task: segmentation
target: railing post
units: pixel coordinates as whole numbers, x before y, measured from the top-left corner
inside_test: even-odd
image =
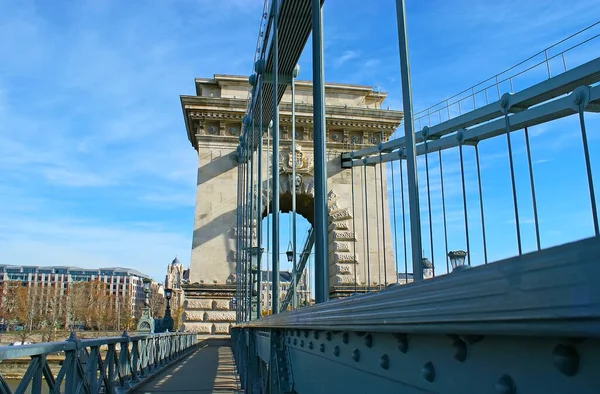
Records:
[[[65,382],[65,393],[75,393],[78,383],[77,378],[78,374],[79,352],[81,344],[80,340],[76,337],[76,333],[72,331],[67,341],[74,343],[74,349],[65,351],[65,363],[68,363]]]

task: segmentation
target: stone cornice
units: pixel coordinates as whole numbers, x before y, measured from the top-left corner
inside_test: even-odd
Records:
[[[196,149],[199,142],[221,141],[226,144],[237,144],[241,122],[246,110],[246,99],[217,98],[190,96],[181,96],[188,137]],[[387,140],[399,125],[404,114],[400,111],[328,105],[326,109],[326,120],[328,139],[328,144],[341,148],[348,145],[350,134],[354,135],[352,139],[356,146],[378,144],[379,138],[372,135],[383,134],[383,141]],[[296,104],[296,126],[301,135],[298,142],[312,143],[312,136],[310,132],[313,123],[312,112],[312,105],[306,104]],[[282,126],[282,141],[291,139],[290,131],[291,119],[291,103],[282,103],[280,107],[281,113],[280,122]],[[220,122],[219,131],[208,133],[206,129],[206,122]],[[225,127],[224,121],[230,124],[239,124],[237,133],[230,134],[224,131]]]

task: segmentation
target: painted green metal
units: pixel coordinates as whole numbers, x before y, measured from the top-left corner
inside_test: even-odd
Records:
[[[45,343],[19,346],[0,346],[0,361],[24,357],[31,357],[27,371],[14,393],[24,393],[29,388],[33,394],[41,393],[44,384],[52,394],[63,392],[67,394],[88,393],[123,393],[132,391],[143,382],[195,349],[197,344],[196,334],[188,333],[171,333],[129,336],[125,331],[124,336],[79,340],[74,333],[64,342]],[[65,354],[59,373],[54,377],[46,359],[49,354]],[[0,394],[13,394],[1,374],[0,375]]]

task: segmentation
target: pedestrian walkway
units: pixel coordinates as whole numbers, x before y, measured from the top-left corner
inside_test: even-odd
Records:
[[[135,391],[136,394],[155,393],[241,393],[240,384],[231,349],[229,337],[225,338],[219,337],[199,337],[199,348],[186,358],[154,377]]]

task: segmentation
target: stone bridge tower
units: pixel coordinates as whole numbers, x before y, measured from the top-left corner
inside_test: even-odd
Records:
[[[183,287],[186,294],[185,330],[201,333],[227,333],[236,316],[230,302],[235,292],[237,177],[237,158],[236,153],[249,87],[246,76],[215,75],[212,79],[195,79],[196,96],[180,96],[189,141],[198,153],[198,168],[196,202],[189,282]],[[403,113],[379,108],[387,94],[374,91],[372,87],[330,83],[325,86],[327,142],[328,201],[330,220],[330,296],[335,297],[354,292],[355,270],[359,289],[376,288],[384,285],[384,275],[389,283],[396,283],[396,277],[387,194],[386,172],[383,168],[383,205],[385,215],[382,219],[380,172],[379,166],[367,168],[367,210],[363,191],[364,171],[361,167],[354,170],[355,206],[352,210],[352,171],[341,167],[341,152],[377,144],[382,140],[386,141],[400,123]],[[314,194],[312,172],[313,155],[312,124],[312,84],[308,81],[296,81],[296,136],[298,165],[297,212],[312,223]],[[291,94],[289,88],[280,103],[281,149],[279,153],[281,178],[280,195],[280,208],[283,213],[291,211]],[[263,180],[270,182],[267,175],[271,155],[265,151]],[[270,202],[264,194],[263,217]],[[368,233],[369,239],[367,251],[365,240]]]

